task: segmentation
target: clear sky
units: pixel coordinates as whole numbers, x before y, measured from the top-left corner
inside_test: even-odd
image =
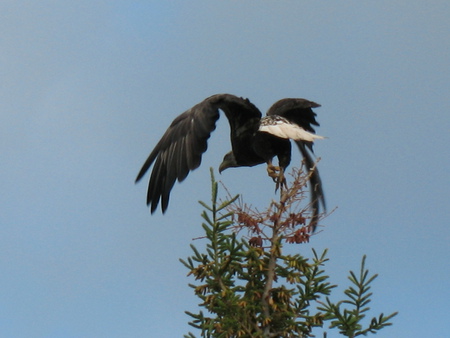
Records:
[[[320,103],[318,133],[329,137],[315,145],[329,208],[339,208],[324,221],[322,231],[307,245],[294,248],[309,257],[312,249],[330,248],[328,271],[333,281],[345,287],[348,270],[357,270],[364,253],[371,273],[380,274],[374,285],[373,314],[399,312],[393,327],[382,330],[376,337],[446,337],[449,331],[450,153],[450,2],[443,1],[1,1],[0,7],[0,151],[0,205],[0,337],[180,337],[190,330],[185,310],[196,311],[197,299],[187,285],[186,270],[177,259],[189,256],[192,238],[201,236],[199,200],[209,201],[209,167],[217,168],[225,152],[230,149],[226,118],[220,119],[201,167],[174,188],[167,215],[150,215],[145,205],[146,181],[135,186],[134,179],[144,160],[175,116],[214,93],[229,93],[250,98],[264,113],[274,101],[286,97],[303,97]],[[219,177],[233,193],[242,193],[248,203],[262,207],[273,198],[273,185],[263,167],[228,170]],[[300,163],[300,155],[294,155],[293,164]]]

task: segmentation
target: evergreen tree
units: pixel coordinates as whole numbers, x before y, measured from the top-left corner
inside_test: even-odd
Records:
[[[236,196],[220,203],[218,199],[218,185],[211,170],[212,194],[211,206],[200,202],[204,209],[202,215],[206,241],[206,249],[201,251],[191,244],[193,254],[185,260],[180,260],[189,270],[189,274],[195,278],[196,284],[189,284],[201,300],[200,307],[206,309],[197,313],[186,312],[192,319],[190,325],[200,330],[202,337],[313,337],[313,328],[322,328],[329,322],[329,329],[338,329],[343,336],[352,337],[373,333],[392,324],[389,320],[397,314],[375,316],[366,327],[362,322],[368,312],[372,294],[368,291],[377,275],[370,276],[365,266],[366,256],[363,257],[359,274],[350,271],[349,281],[353,284],[344,291],[345,299],[333,304],[329,297],[336,286],[331,283],[323,268],[328,259],[326,250],[321,254],[312,249],[312,258],[308,259],[299,254],[283,254],[283,244],[288,243],[301,244],[309,241],[311,226],[307,225],[311,217],[307,208],[301,208],[309,176],[300,170],[293,170],[292,183],[280,189],[280,201],[271,203],[266,211],[260,212],[249,207]],[[250,237],[238,235],[241,230],[246,230]],[[196,337],[191,333],[184,337]]]

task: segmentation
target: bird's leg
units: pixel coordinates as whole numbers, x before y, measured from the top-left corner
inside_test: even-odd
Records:
[[[276,184],[276,186],[275,193],[280,187],[284,188],[287,186],[286,179],[284,175],[284,169],[278,166],[278,167],[273,165],[271,160],[266,164],[268,164],[267,169],[268,174],[273,180]]]
[[[267,170],[269,177],[270,177],[275,181],[273,182],[277,182],[278,176],[279,176],[278,173],[280,170],[280,168],[273,165],[271,160],[270,159],[267,163]]]
[[[275,193],[281,186],[281,193],[282,193],[284,188],[287,188],[287,184],[286,179],[284,173],[284,168],[280,167],[279,172],[279,174],[276,182],[276,186]]]

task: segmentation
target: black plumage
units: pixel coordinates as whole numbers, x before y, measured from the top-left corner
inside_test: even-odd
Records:
[[[217,94],[208,98],[176,117],[148,157],[138,175],[135,182],[140,180],[154,162],[149,183],[147,197],[147,204],[154,213],[160,201],[163,214],[167,209],[171,190],[176,180],[183,181],[190,171],[200,166],[202,154],[207,150],[207,141],[211,133],[216,127],[216,122],[219,118],[219,110],[223,111],[227,117],[230,125],[230,135],[232,150],[225,155],[219,171],[232,167],[253,166],[264,163],[269,165],[268,170],[272,177],[276,177],[272,160],[276,155],[278,159],[281,176],[291,160],[291,147],[290,138],[295,141],[304,159],[304,164],[308,170],[312,170],[310,180],[313,215],[312,222],[314,228],[321,204],[325,209],[325,201],[320,177],[311,154],[314,139],[324,138],[314,134],[313,126],[319,126],[315,118],[316,114],[310,108],[321,107],[316,103],[303,99],[288,98],[277,101],[268,111],[266,117],[262,117],[260,110],[248,100],[229,94]]]

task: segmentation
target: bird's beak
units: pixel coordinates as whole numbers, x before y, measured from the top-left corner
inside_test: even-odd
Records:
[[[236,160],[233,153],[232,152],[228,152],[224,157],[222,162],[219,167],[219,173],[220,173],[226,169],[232,167],[236,167],[238,166],[236,162]]]
[[[219,174],[223,173],[221,172],[228,168],[227,164],[226,164],[224,160],[220,165],[219,168]]]

